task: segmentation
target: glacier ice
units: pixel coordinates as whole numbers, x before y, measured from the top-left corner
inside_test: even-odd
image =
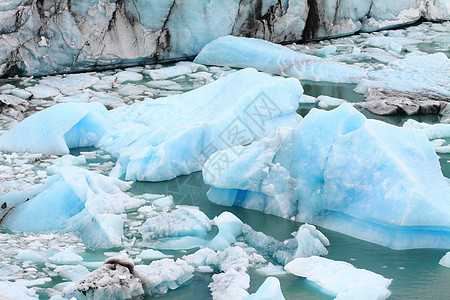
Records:
[[[211,156],[203,167],[204,182],[212,186],[207,195],[210,200],[221,205],[238,206],[257,210],[287,218],[295,217],[297,221],[311,223],[362,239],[396,249],[419,248],[448,248],[450,244],[450,187],[441,172],[439,162],[431,144],[423,134],[415,130],[398,127],[374,120],[368,120],[349,104],[344,104],[329,112],[313,109],[295,129],[279,129],[272,137],[263,139],[245,147],[241,146],[219,151]],[[219,169],[213,169],[211,165],[216,157],[233,154],[234,161]]]
[[[297,276],[305,277],[336,296],[336,299],[387,299],[391,293],[388,289],[391,283],[391,279],[387,279],[380,275],[364,269],[359,269],[346,262],[340,261],[335,261],[321,257],[314,256],[306,258],[298,258],[291,262],[285,266],[286,271]]]
[[[295,1],[243,1],[231,0],[223,1],[183,0],[106,2],[102,0],[81,0],[74,2],[61,2],[58,6],[44,5],[32,1],[10,0],[0,7],[0,76],[29,75],[42,75],[85,71],[169,60],[185,59],[196,55],[205,44],[221,36],[234,35],[260,38],[280,43],[340,36],[362,31],[371,31],[414,23],[421,18],[438,21],[450,19],[450,8],[447,0],[405,0],[392,3],[386,0],[368,1],[316,1],[309,4],[307,0]]]
[[[69,153],[69,149],[79,147],[95,146],[109,126],[107,115],[107,111],[104,106],[98,103],[64,103],[50,107],[32,115],[19,123],[7,132],[0,136],[0,150],[15,152],[23,152],[60,155]]]
[[[439,264],[446,267],[450,268],[450,252],[448,252],[440,259]]]
[[[367,73],[363,69],[305,54],[291,50],[289,48],[262,40],[241,37],[225,36],[217,39],[211,42],[204,47],[194,60],[194,62],[206,65],[212,65],[244,68],[251,67],[265,72],[303,79],[317,81],[324,81],[340,83],[352,83],[357,82]]]
[[[275,277],[268,277],[258,289],[255,293],[248,296],[249,297],[243,298],[246,300],[283,300],[285,299],[282,293],[279,280]]]
[[[116,179],[97,174],[77,167],[61,167],[58,174],[51,176],[44,185],[27,191],[13,191],[0,197],[0,201],[5,204],[5,208],[1,210],[2,222],[2,227],[19,231],[32,232],[58,230],[69,231],[78,231],[85,244],[92,248],[109,248],[121,245],[123,233],[123,220],[119,214],[142,205],[145,201],[141,199],[131,197],[122,192],[130,188],[129,184]]]

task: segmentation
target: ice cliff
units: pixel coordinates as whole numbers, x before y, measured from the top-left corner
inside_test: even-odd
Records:
[[[247,1],[229,0],[225,1],[179,0],[146,1],[128,0],[82,0],[78,1],[62,0],[13,0],[0,3],[0,75],[40,75],[91,70],[159,61],[182,59],[196,55],[205,44],[221,36],[233,35],[259,38],[279,43],[292,41],[317,39],[354,33],[360,31],[371,31],[411,23],[423,18],[430,20],[450,20],[450,3],[445,0],[404,0],[393,3],[383,0],[346,1],[300,0],[261,0]]]

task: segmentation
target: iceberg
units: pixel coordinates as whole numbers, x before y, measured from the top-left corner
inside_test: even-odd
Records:
[[[109,126],[107,112],[104,106],[98,103],[63,103],[51,107],[32,115],[16,125],[4,134],[0,136],[0,151],[22,152],[61,155],[69,153],[69,149],[79,147],[96,146],[98,141],[106,131]]]
[[[7,229],[28,232],[50,231],[54,230],[71,231],[78,231],[84,243],[91,248],[110,248],[122,245],[123,229],[123,220],[120,214],[144,204],[144,200],[128,196],[124,191],[130,189],[130,185],[117,179],[104,176],[76,167],[61,167],[58,174],[51,176],[44,185],[27,191],[16,191],[0,196],[0,202],[4,203],[1,212],[1,226]]]
[[[336,62],[318,57],[296,52],[285,47],[267,41],[250,38],[226,36],[217,39],[206,45],[195,58],[193,62],[201,64],[243,68],[251,67],[265,72],[307,80],[320,81],[325,81],[339,83],[356,83],[364,76],[366,72],[359,68]]]
[[[116,177],[125,176],[125,180],[154,181],[168,180],[180,175],[185,175],[199,170],[208,156],[217,150],[226,148],[239,144],[246,144],[271,134],[280,126],[295,126],[301,118],[296,113],[299,99],[304,91],[297,79],[275,78],[252,69],[246,69],[231,74],[205,86],[183,94],[155,100],[145,101],[110,111],[110,119],[115,126],[102,137],[99,147],[109,152],[118,159],[116,165],[111,174]]]
[[[249,296],[243,299],[247,300],[283,300],[285,299],[282,293],[279,280],[277,278],[273,277],[267,277],[267,278],[254,294],[249,295]]]
[[[262,139],[247,146],[241,146],[219,151],[210,157],[203,167],[203,179],[211,188],[207,195],[213,203],[230,206],[239,206],[318,225],[368,241],[396,249],[423,248],[450,248],[450,188],[441,171],[438,159],[430,142],[421,132],[411,129],[398,127],[374,120],[368,120],[352,106],[345,103],[332,111],[312,110],[295,129],[280,128],[272,137]],[[211,167],[215,157],[240,153],[232,162],[220,169]]]
[[[388,289],[391,283],[391,279],[387,279],[380,275],[364,269],[358,269],[346,262],[340,261],[335,261],[321,257],[314,256],[307,258],[298,258],[291,262],[285,266],[286,271],[300,277],[305,277],[336,296],[336,299],[387,299],[391,293]]]

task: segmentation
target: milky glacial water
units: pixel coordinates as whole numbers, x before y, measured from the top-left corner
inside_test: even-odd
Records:
[[[367,269],[393,280],[389,289],[392,293],[391,299],[450,299],[450,269],[439,265],[438,261],[449,249],[394,250],[363,241],[319,227],[330,241],[327,258],[349,262],[359,268]],[[424,24],[400,30],[394,30],[324,41],[306,45],[288,45],[293,49],[311,54],[325,45],[336,45],[338,49],[331,59],[357,65],[369,69],[381,68],[391,59],[419,50],[427,53],[442,52],[449,56],[450,39],[449,24]],[[48,299],[54,286],[68,282],[55,274],[43,263],[23,262],[15,258],[19,250],[28,248],[33,240],[38,240],[47,248],[65,249],[71,246],[83,259],[91,272],[109,256],[125,249],[131,257],[135,257],[143,248],[139,246],[139,235],[126,223],[125,236],[130,239],[136,237],[136,245],[101,251],[92,251],[86,248],[75,233],[15,233],[0,229],[0,266],[17,265],[23,269],[35,267],[36,273],[25,272],[9,277],[2,277],[0,280],[14,280],[21,278],[32,280],[45,278],[44,282],[31,285],[43,299]],[[231,212],[255,229],[281,240],[287,239],[301,224],[293,221],[238,207],[224,207],[210,202],[206,195],[209,187],[203,183],[201,171],[160,183],[135,182],[129,192],[138,195],[146,193],[172,195],[176,205],[198,206],[210,219],[225,211]],[[142,81],[112,85],[106,89],[93,87],[85,90],[90,93],[91,98],[101,92],[113,97],[105,105],[110,109],[140,101],[153,99],[185,92],[208,83],[233,70],[229,68],[205,68],[198,72],[210,72],[202,78],[183,76],[171,79],[174,84],[164,88],[152,87],[152,81],[145,77]],[[39,156],[5,153],[0,153],[0,193],[13,190],[34,187],[43,183],[50,174],[45,173],[46,168],[52,165],[57,156]],[[306,279],[286,274],[277,276],[280,280],[283,293],[286,299],[333,299],[333,297]],[[211,299],[211,294],[208,285],[211,281],[211,274],[195,273],[189,284],[156,298],[161,299]],[[345,99],[350,102],[363,101],[363,96],[354,92],[352,84],[338,84],[301,81],[306,95],[314,96],[325,95]],[[114,165],[114,159],[106,152],[90,148],[71,150],[73,156],[86,155],[87,162],[84,168],[107,175]],[[367,42],[367,38],[376,36],[418,38],[423,41],[405,45],[402,54],[390,53],[385,46],[378,47],[384,53],[371,51],[376,47]],[[436,115],[422,116],[379,116],[363,111],[366,117],[401,126],[409,117],[421,122],[438,123],[440,118]],[[23,78],[0,79],[0,93],[6,93],[11,87],[23,89],[38,84],[42,78]],[[57,103],[53,98],[31,99],[26,116]],[[249,293],[254,292],[266,278],[253,268],[248,269],[251,279]],[[374,54],[374,58],[368,60],[345,56],[356,46],[365,52]],[[443,174],[450,179],[450,154],[439,154]],[[5,116],[0,116],[0,130],[7,130],[19,120]],[[174,65],[169,64],[130,68],[137,72]],[[315,104],[299,105],[298,113],[304,117]],[[101,79],[114,75],[118,71],[90,72]],[[195,249],[186,251],[162,251],[177,257],[192,253]],[[127,221],[134,221],[135,215],[130,213]],[[150,263],[145,260],[141,263]]]

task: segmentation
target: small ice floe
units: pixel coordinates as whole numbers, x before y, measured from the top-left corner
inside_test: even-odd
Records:
[[[439,264],[448,268],[450,268],[450,252],[448,252],[440,259]]]
[[[346,262],[340,261],[335,261],[321,257],[314,256],[307,258],[297,258],[285,266],[286,271],[300,277],[304,277],[337,296],[337,299],[387,299],[391,293],[388,289],[392,280],[387,279],[380,275],[364,269],[359,269]]]

